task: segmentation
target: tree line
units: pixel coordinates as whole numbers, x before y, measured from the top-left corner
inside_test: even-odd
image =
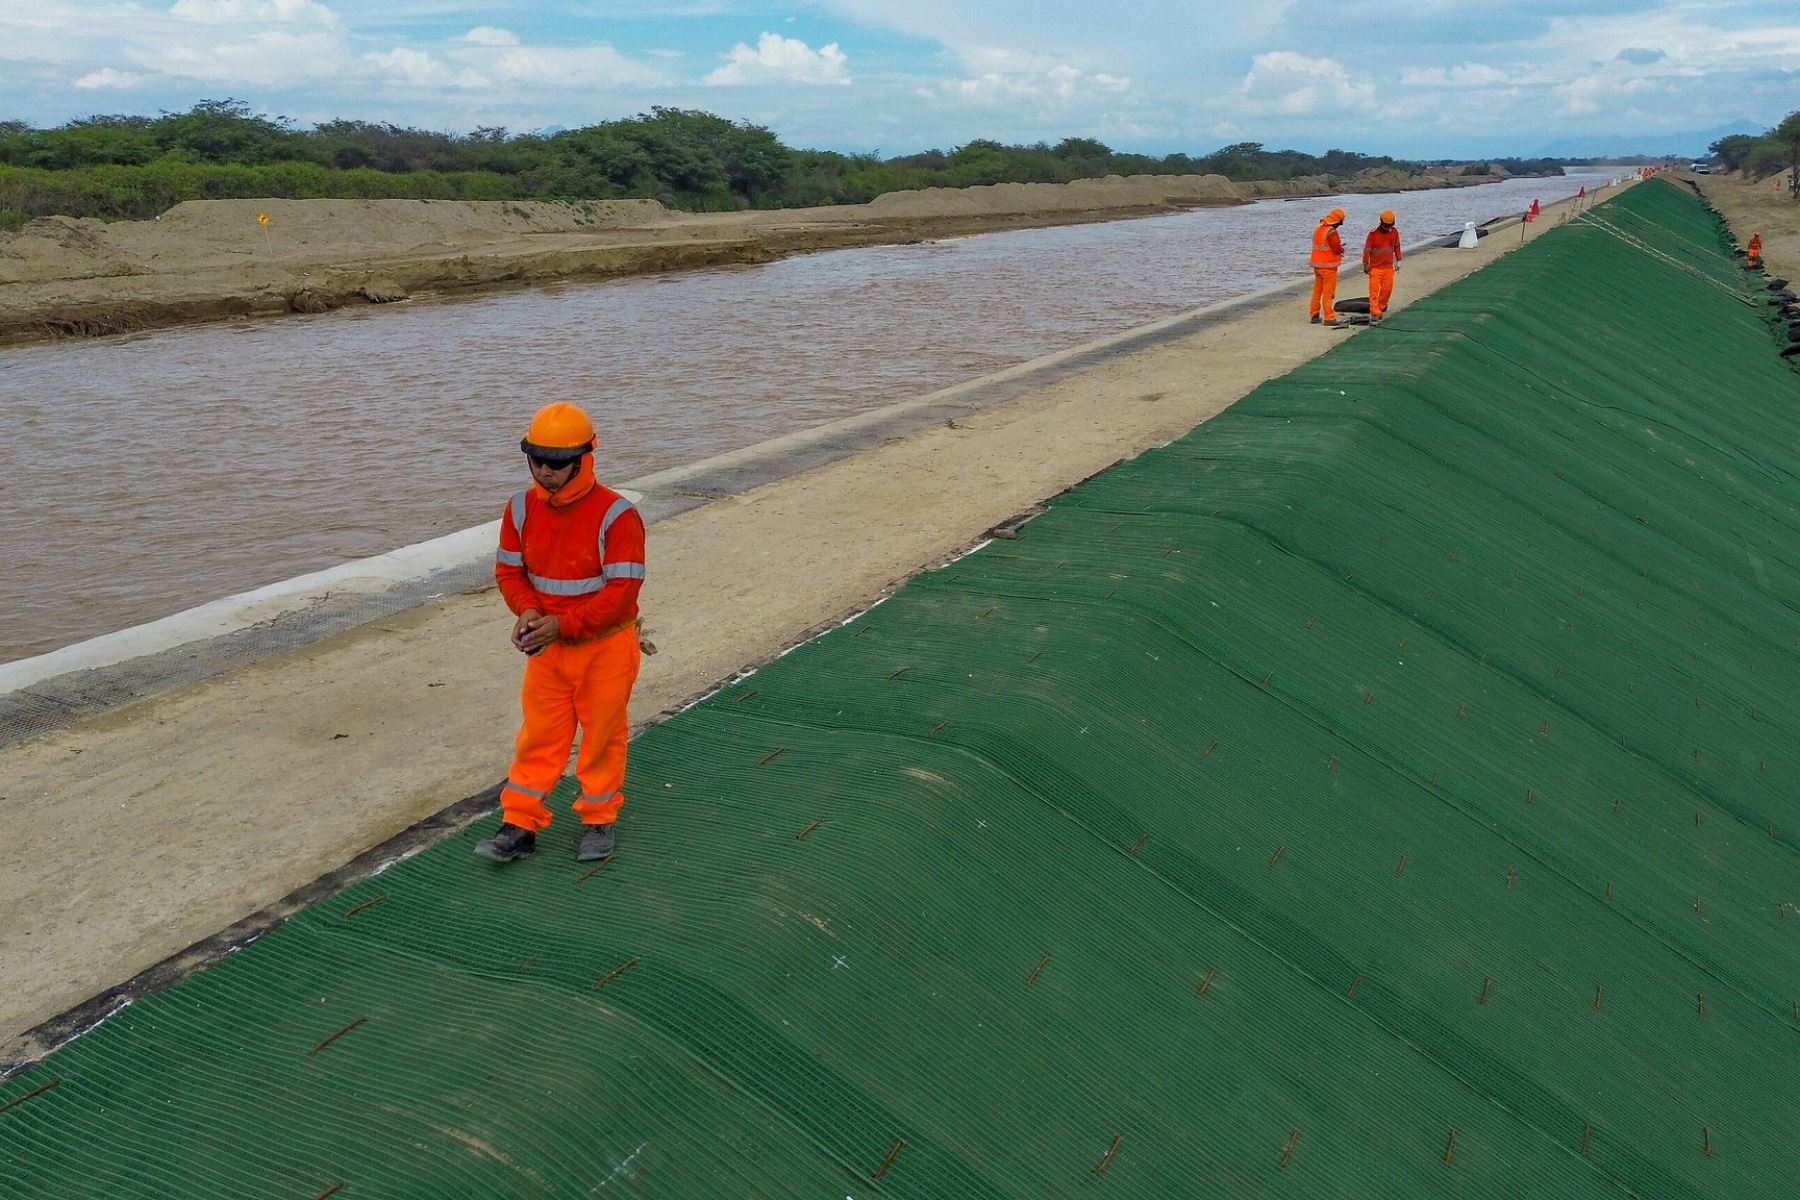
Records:
[[[1337,149],[1318,155],[1240,142],[1201,156],[1123,154],[1090,137],[1015,146],[981,138],[956,148],[888,157],[790,148],[765,127],[700,111],[658,107],[637,116],[556,132],[518,134],[492,126],[461,135],[344,118],[301,129],[288,118],[257,113],[244,101],[223,98],[154,117],[118,114],[85,117],[54,128],[35,128],[22,121],[0,121],[0,228],[16,228],[31,217],[54,214],[112,219],[150,217],[183,200],[231,198],[424,198],[481,200],[655,198],[672,208],[705,211],[860,203],[892,190],[1018,182],[1061,182],[1109,175],[1218,173],[1236,181],[1351,175],[1381,166],[1417,175],[1426,165]],[[1499,160],[1511,174],[1557,172],[1550,160]]]
[[[1760,135],[1736,134],[1724,137],[1712,143],[1709,149],[1727,171],[1741,171],[1753,179],[1762,180],[1784,171],[1800,172],[1800,111],[1794,111]]]

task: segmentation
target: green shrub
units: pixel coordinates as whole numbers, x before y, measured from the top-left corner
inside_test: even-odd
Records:
[[[0,207],[32,216],[58,214],[114,219],[151,217],[184,200],[208,198],[391,198],[480,200],[657,198],[670,208],[717,211],[865,202],[890,191],[1019,182],[1061,182],[1118,174],[1217,173],[1238,181],[1352,175],[1372,167],[1396,166],[1417,173],[1419,165],[1334,148],[1319,156],[1239,142],[1203,156],[1124,154],[1091,137],[1015,146],[980,138],[955,148],[891,157],[789,149],[768,128],[695,110],[654,107],[649,113],[546,135],[512,135],[497,127],[456,135],[355,120],[330,120],[311,130],[294,129],[288,119],[257,114],[242,100],[204,100],[188,111],[156,117],[94,116],[49,131],[0,120]],[[1550,160],[1504,161],[1509,170],[1558,166]],[[1464,174],[1487,175],[1487,164],[1473,164]]]
[[[1743,158],[1743,172],[1752,179],[1762,180],[1785,171],[1789,168],[1788,157],[1785,148],[1771,139],[1761,139]]]

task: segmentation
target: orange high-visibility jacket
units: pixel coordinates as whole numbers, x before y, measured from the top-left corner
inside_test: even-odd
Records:
[[[1760,235],[1754,235],[1747,245],[1748,254],[1755,255],[1760,252],[1762,245]]]
[[[1383,232],[1378,226],[1368,234],[1363,251],[1362,264],[1365,269],[1394,267],[1399,264],[1403,257],[1399,232],[1396,227]]]
[[[641,516],[630,502],[597,482],[584,497],[565,507],[552,507],[540,488],[532,487],[513,496],[505,506],[494,570],[497,584],[514,614],[533,608],[559,618],[560,637],[577,641],[615,628],[638,617],[637,599],[645,576],[645,532]]]
[[[1342,242],[1337,227],[1322,221],[1314,231],[1311,255],[1311,264],[1316,268],[1335,268],[1341,265],[1343,250]]]

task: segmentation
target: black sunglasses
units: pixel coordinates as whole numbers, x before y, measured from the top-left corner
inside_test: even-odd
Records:
[[[531,465],[550,471],[555,471],[574,466],[579,462],[579,458],[569,459],[550,459],[528,454],[527,458]]]

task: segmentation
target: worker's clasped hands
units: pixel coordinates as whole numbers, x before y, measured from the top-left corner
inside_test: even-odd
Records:
[[[528,655],[534,655],[542,651],[548,645],[558,640],[560,633],[558,616],[552,615],[546,616],[533,609],[529,609],[519,615],[512,632],[512,641],[516,648]]]

